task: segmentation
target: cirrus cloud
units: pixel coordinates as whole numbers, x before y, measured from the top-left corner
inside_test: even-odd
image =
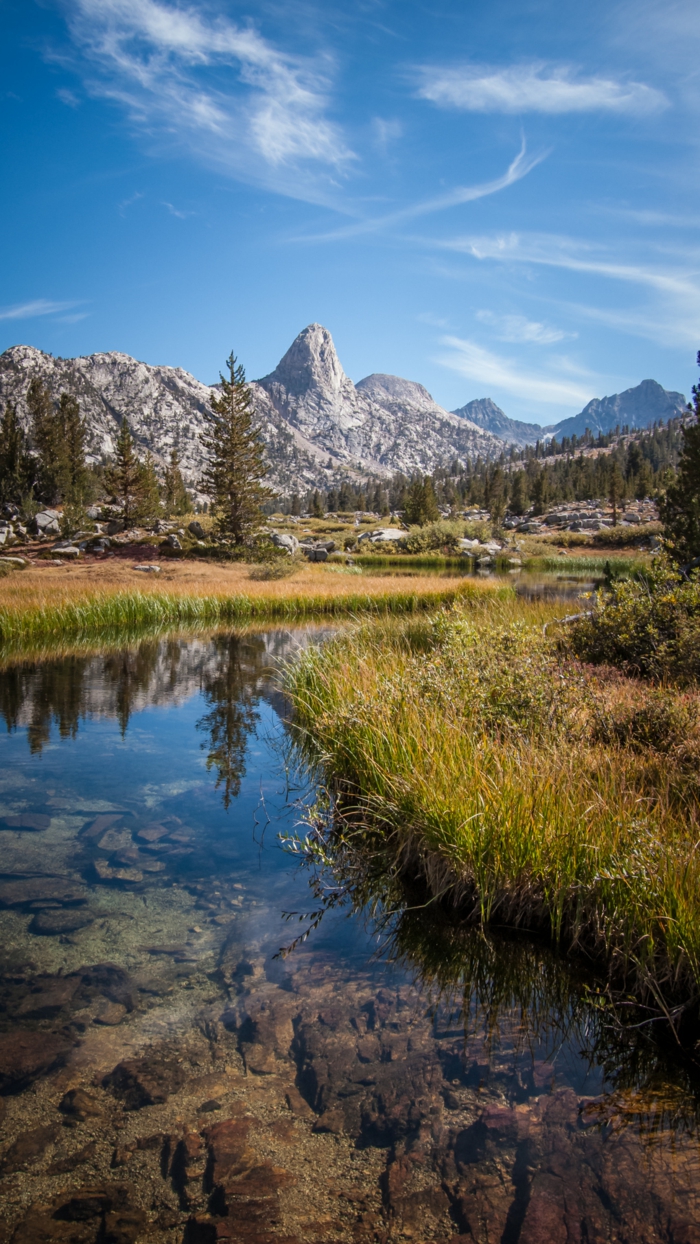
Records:
[[[308,170],[313,166],[335,177],[354,159],[339,127],[327,117],[327,77],[310,61],[281,52],[251,26],[240,25],[197,5],[179,7],[161,0],[74,0],[68,19],[74,43],[80,54],[89,92],[112,100],[124,106],[133,124],[152,141],[185,147],[192,155],[239,178],[263,184],[296,197],[317,199],[320,192]]]
[[[445,336],[441,342],[450,350],[435,360],[470,380],[495,391],[514,395],[534,403],[578,408],[588,402],[593,395],[592,387],[584,387],[563,375],[527,372],[517,360],[504,358],[467,339]]]
[[[638,115],[658,111],[668,106],[668,101],[662,91],[638,82],[627,82],[605,77],[580,77],[569,67],[548,68],[542,62],[500,68],[468,65],[452,67],[423,67],[420,72],[421,82],[417,95],[442,107],[482,113],[495,112],[519,114],[530,112],[554,114],[601,111],[627,113]]]

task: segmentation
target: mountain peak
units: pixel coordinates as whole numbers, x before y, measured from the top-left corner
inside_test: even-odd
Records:
[[[282,385],[290,395],[300,396],[314,389],[320,389],[328,393],[337,393],[349,383],[337,355],[331,335],[327,329],[318,323],[313,323],[305,328],[294,341],[273,372],[257,381],[265,388],[275,383]]]

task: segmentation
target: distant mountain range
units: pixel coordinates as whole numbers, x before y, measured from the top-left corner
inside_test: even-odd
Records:
[[[545,437],[608,431],[618,423],[639,427],[683,412],[686,399],[649,380],[622,394],[591,401],[579,415],[544,428],[509,418],[490,398],[478,399],[451,413],[438,405],[422,385],[390,375],[372,374],[355,384],[344,374],[329,331],[314,323],[300,333],[273,372],[250,385],[269,460],[271,486],[283,493],[335,486],[344,478],[389,477],[394,471],[427,473],[450,462],[498,458],[506,444],[524,445]],[[110,352],[72,359],[55,358],[31,346],[15,346],[0,355],[0,404],[15,401],[22,421],[29,422],[25,396],[33,376],[41,378],[56,401],[64,390],[77,397],[88,424],[90,453],[98,460],[113,454],[121,419],[127,417],[138,444],[164,465],[173,447],[178,449],[186,482],[197,490],[207,456],[202,442],[206,412],[215,387],[202,383],[183,369],[148,365],[122,353]]]
[[[474,400],[454,412],[509,442],[522,446],[553,437],[560,441],[562,437],[583,436],[588,428],[594,435],[611,432],[617,425],[627,425],[631,428],[645,428],[659,421],[664,421],[686,412],[687,401],[683,394],[666,390],[654,380],[644,380],[637,386],[618,394],[590,401],[579,414],[550,425],[542,426],[511,419],[489,398]]]

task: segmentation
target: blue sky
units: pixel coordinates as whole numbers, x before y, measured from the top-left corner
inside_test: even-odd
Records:
[[[3,243],[0,349],[24,342],[63,356],[119,349],[147,362],[180,366],[212,382],[232,345],[252,379],[271,370],[300,329],[314,320],[325,324],[352,379],[381,370],[420,381],[449,409],[489,395],[512,416],[548,423],[648,377],[689,394],[700,340],[700,7],[695,0],[590,0],[586,5],[560,0],[474,0],[242,3],[223,0],[5,0],[2,5]]]

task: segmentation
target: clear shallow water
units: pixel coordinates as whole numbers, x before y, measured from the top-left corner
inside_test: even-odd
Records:
[[[284,916],[318,907],[306,872],[280,846],[277,834],[293,832],[309,792],[295,769],[276,669],[304,644],[323,640],[322,630],[148,641],[124,651],[14,666],[0,675],[0,711],[9,730],[0,741],[0,1223],[0,1240],[139,1241],[414,1240],[537,1241],[699,1241],[700,1183],[692,1068],[668,1058],[639,1033],[617,1034],[584,997],[588,982],[537,944],[478,938],[408,901],[379,939],[371,920],[331,908],[314,932],[286,958],[275,957],[305,926]]]

